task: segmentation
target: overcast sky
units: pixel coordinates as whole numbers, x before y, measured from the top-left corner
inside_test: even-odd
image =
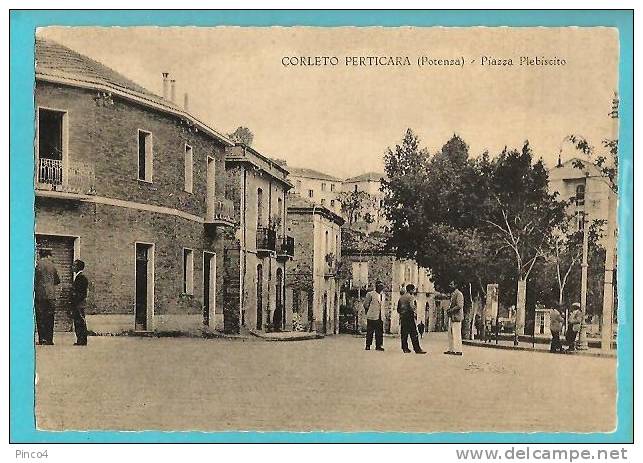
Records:
[[[400,141],[407,127],[413,128],[430,151],[436,151],[455,132],[469,144],[472,156],[487,150],[496,155],[504,146],[519,147],[528,138],[535,152],[553,167],[562,145],[565,159],[574,153],[562,140],[571,133],[584,135],[596,144],[613,133],[608,113],[617,84],[618,38],[616,30],[601,28],[360,28],[114,28],[49,28],[39,30],[38,35],[58,42],[99,61],[154,92],[162,94],[161,72],[169,72],[177,82],[177,100],[182,104],[184,91],[190,94],[190,111],[220,131],[228,134],[241,124],[250,128],[256,137],[253,146],[266,155],[287,160],[289,165],[314,168],[343,178],[367,171],[383,171],[383,152]],[[409,56],[412,65],[401,67],[344,66],[346,56]],[[283,67],[283,56],[337,56],[340,64],[333,67]],[[414,63],[419,55],[440,58],[465,57],[465,67],[419,67]],[[566,59],[566,66],[518,66],[518,60],[522,55]],[[481,57],[514,58],[514,67],[480,66]]]

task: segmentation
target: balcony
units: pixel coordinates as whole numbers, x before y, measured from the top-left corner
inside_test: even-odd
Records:
[[[290,236],[283,236],[277,243],[277,258],[282,258],[280,259],[286,260],[289,258],[293,258],[294,254],[294,238]]]
[[[330,253],[325,256],[324,271],[324,277],[334,277],[337,272],[337,263],[335,257],[333,253]]]
[[[258,255],[264,255],[269,254],[276,251],[276,231],[272,229],[264,227],[258,227],[256,233],[256,249]]]
[[[52,192],[51,194],[43,193],[38,194],[44,196],[78,198],[89,195],[95,195],[95,175],[92,167],[84,163],[65,163],[61,160],[46,158],[39,158],[38,162],[36,182],[35,187],[38,192]]]
[[[206,215],[205,224],[208,227],[232,227],[236,225],[236,221],[233,201],[226,199],[222,199],[220,200],[215,200],[211,208]]]

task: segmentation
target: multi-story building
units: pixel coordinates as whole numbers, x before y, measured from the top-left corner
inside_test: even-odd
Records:
[[[291,301],[292,313],[304,328],[322,334],[333,334],[339,331],[339,285],[338,263],[341,256],[341,227],[344,221],[339,215],[327,208],[316,204],[296,194],[290,194],[288,201],[288,233],[293,235],[296,244],[293,260],[286,264],[287,292]]]
[[[549,189],[553,192],[558,192],[561,200],[572,200],[567,213],[576,218],[576,229],[582,229],[583,219],[583,210],[587,215],[589,221],[600,220],[607,222],[611,213],[613,221],[615,217],[617,195],[610,187],[609,179],[594,165],[576,158],[572,158],[563,163],[559,162],[557,166],[549,170]],[[606,230],[603,230],[603,240],[606,240]],[[583,168],[576,167],[582,162]]]
[[[370,199],[365,203],[361,211],[356,214],[356,226],[362,230],[369,232],[386,230],[388,223],[384,213],[383,204],[384,195],[381,189],[381,183],[382,179],[386,178],[385,174],[374,172],[370,172],[364,174],[349,178],[344,181],[342,185],[342,191],[347,193],[356,192],[363,192],[368,193]]]
[[[286,311],[286,261],[292,258],[294,250],[294,240],[286,231],[287,222],[288,192],[292,186],[287,179],[288,171],[278,163],[245,145],[237,145],[226,150],[227,196],[233,199],[235,211],[240,218],[240,224],[235,243],[228,251],[231,254],[235,248],[239,254],[230,260],[238,261],[239,281],[238,287],[230,287],[226,290],[230,292],[239,291],[235,305],[240,311],[240,324],[248,329],[261,331],[290,329],[292,325],[292,311]]]
[[[341,215],[341,206],[338,200],[338,195],[342,190],[342,180],[338,178],[312,169],[304,168],[289,167],[290,176],[289,177],[294,186],[294,192],[311,202],[322,206],[337,214]]]
[[[37,248],[50,248],[62,279],[56,309],[58,330],[68,328],[67,310],[69,306],[73,259],[79,258],[86,262],[85,272],[90,282],[87,313],[88,329],[98,332],[200,329],[205,326],[225,330],[223,295],[224,241],[236,222],[231,202],[225,199],[225,147],[233,145],[228,139],[176,104],[167,94],[169,82],[164,74],[165,97],[158,96],[96,61],[50,41],[36,39],[36,62],[35,239]]]

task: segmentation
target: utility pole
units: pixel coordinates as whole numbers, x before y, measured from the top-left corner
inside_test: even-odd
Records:
[[[617,208],[617,197],[611,184],[608,193],[608,208],[606,246],[604,283],[601,331],[601,350],[608,351],[612,349],[613,328],[614,296],[613,279],[614,273],[617,220],[616,214]],[[618,95],[615,94],[612,104],[612,109],[610,116],[613,122],[612,124],[613,140],[618,140],[618,132],[619,128],[618,117],[619,102]]]
[[[588,269],[588,246],[589,224],[587,209],[587,198],[585,198],[583,212],[583,234],[581,274],[581,297],[580,302],[581,306],[582,318],[581,326],[579,336],[579,350],[587,350],[588,348],[587,336],[585,320],[586,316],[587,289]],[[587,176],[585,182],[585,194],[587,197]]]

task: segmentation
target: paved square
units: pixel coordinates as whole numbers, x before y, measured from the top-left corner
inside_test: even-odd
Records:
[[[401,354],[398,338],[385,337],[386,352],[364,351],[364,339],[345,335],[312,341],[284,342],[246,341],[225,339],[92,337],[88,348],[74,348],[72,335],[58,335],[55,346],[37,346],[37,427],[49,430],[258,430],[397,431],[420,432],[460,431],[569,431],[586,432],[611,431],[616,424],[615,358],[594,358],[466,347],[464,357],[442,355],[447,339],[442,333],[432,333],[422,341],[430,355]]]

